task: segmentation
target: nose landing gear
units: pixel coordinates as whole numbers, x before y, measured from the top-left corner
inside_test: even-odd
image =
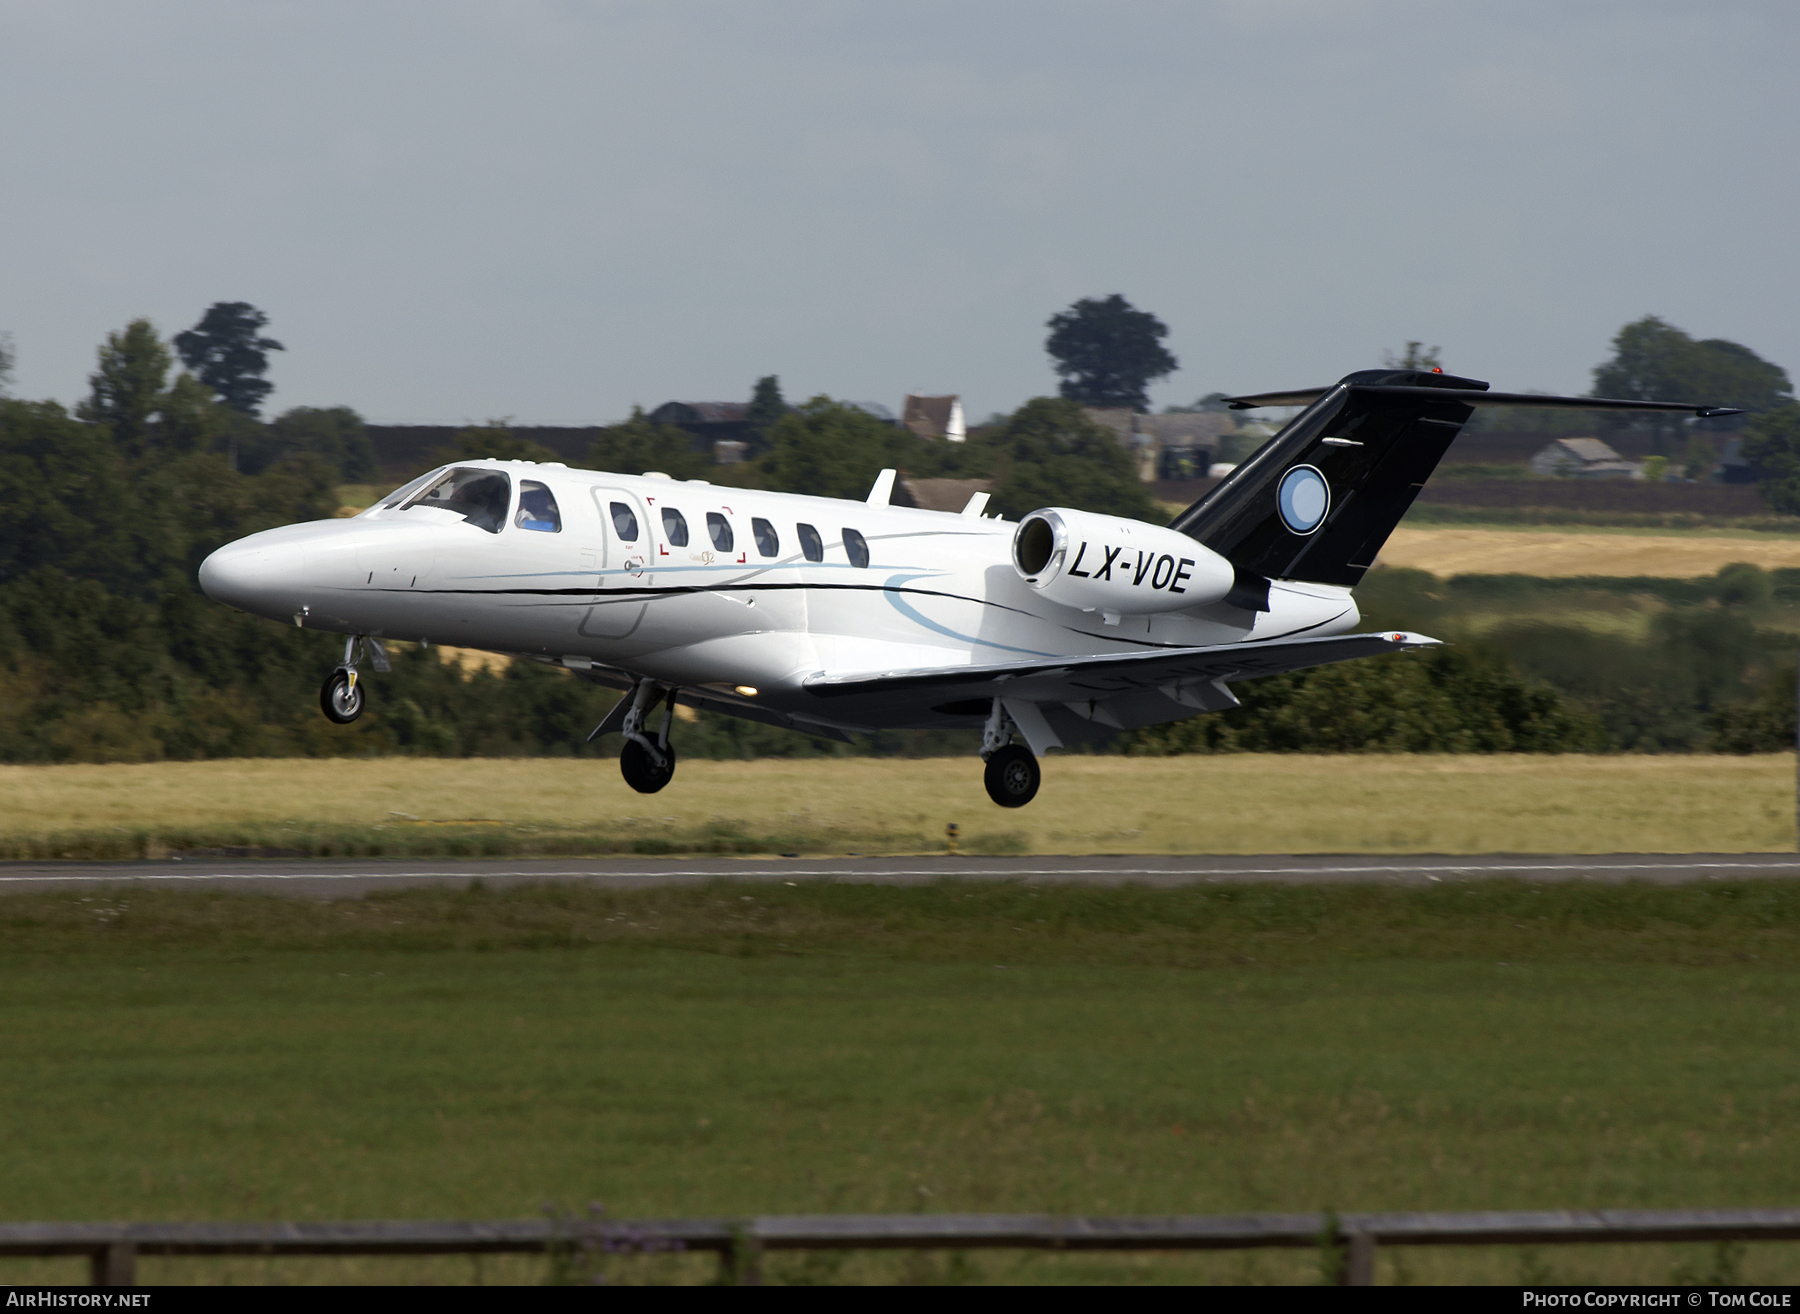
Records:
[[[385,673],[391,668],[381,639],[353,635],[346,639],[343,661],[327,678],[320,692],[320,705],[325,716],[336,724],[348,724],[358,719],[365,709],[365,692],[358,679],[358,665],[366,649],[376,671]]]
[[[1010,742],[1017,728],[999,698],[994,698],[989,720],[984,728],[982,755],[985,760],[984,783],[990,798],[1001,807],[1014,808],[1024,806],[1035,797],[1041,782],[1041,772],[1037,759],[1027,746]]]
[[[328,719],[338,724],[348,724],[358,719],[364,710],[365,700],[363,689],[357,682],[357,670],[340,668],[332,672],[321,689],[320,696],[321,709]]]

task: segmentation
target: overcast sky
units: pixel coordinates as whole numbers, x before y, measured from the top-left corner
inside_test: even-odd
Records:
[[[0,328],[15,338],[18,396],[78,399],[103,334],[142,314],[171,336],[220,299],[254,302],[288,350],[273,357],[271,407],[350,404],[372,421],[598,423],[668,400],[745,400],[756,376],[777,373],[790,400],[821,392],[897,406],[905,391],[961,392],[972,418],[1054,390],[1043,321],[1076,298],[1119,292],[1165,321],[1182,368],[1152,392],[1158,406],[1208,393],[1310,386],[1374,364],[1410,337],[1443,346],[1445,366],[1513,388],[1583,391],[1621,324],[1653,312],[1699,336],[1731,338],[1800,373],[1800,5],[1791,0],[1345,0],[709,2],[275,0],[161,3],[0,0]]]

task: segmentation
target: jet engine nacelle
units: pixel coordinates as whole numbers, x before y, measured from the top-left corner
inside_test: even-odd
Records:
[[[1023,579],[1053,601],[1085,610],[1124,614],[1168,612],[1218,602],[1233,588],[1234,568],[1221,556],[1179,532],[1137,521],[1061,508],[1037,510],[1023,518],[1013,540],[1012,562]]]

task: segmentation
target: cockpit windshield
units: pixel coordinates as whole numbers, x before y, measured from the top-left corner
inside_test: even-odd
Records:
[[[408,482],[385,497],[380,499],[363,514],[378,510],[391,510],[401,507],[409,498],[436,478],[444,467],[438,467]]]
[[[487,532],[498,534],[505,523],[511,492],[510,479],[504,472],[474,468],[453,468],[406,501],[401,509],[432,508],[449,511]]]

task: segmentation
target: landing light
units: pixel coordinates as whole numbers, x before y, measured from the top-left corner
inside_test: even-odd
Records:
[[[735,692],[740,695],[746,697],[756,697],[759,691],[756,687],[744,685],[735,686]]]

